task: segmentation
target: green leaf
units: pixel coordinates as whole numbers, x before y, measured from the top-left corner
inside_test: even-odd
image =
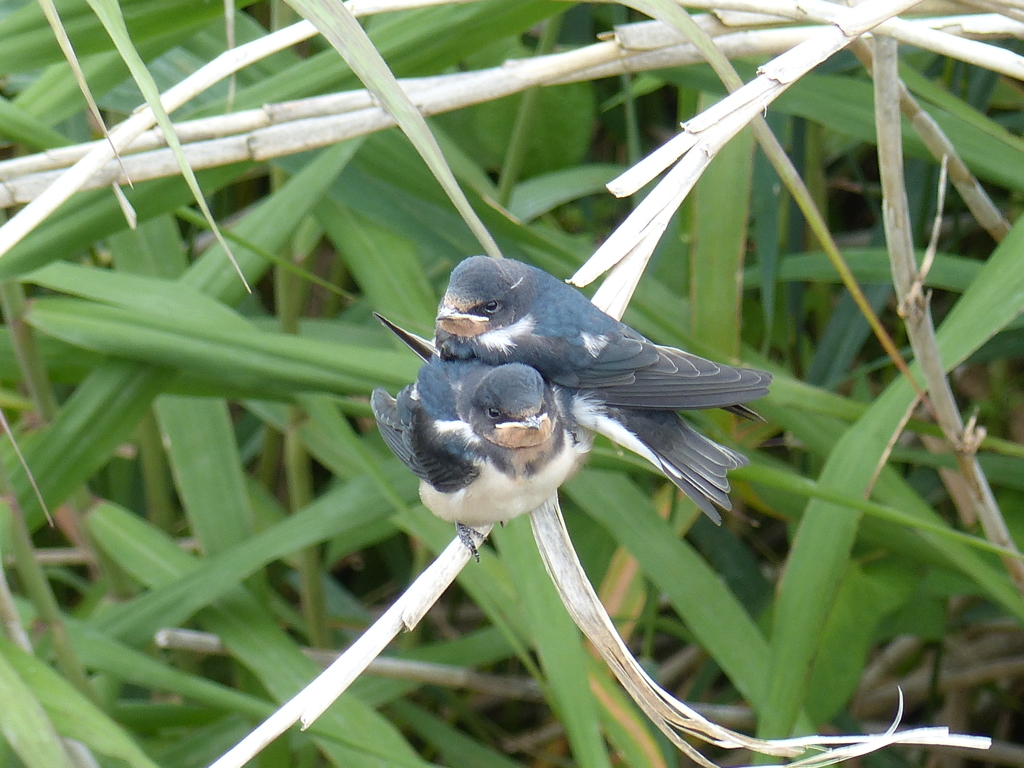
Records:
[[[174,155],[180,170],[196,201],[222,247],[234,263],[234,258],[213,217],[194,173],[186,158],[173,125],[163,106],[158,88],[144,62],[132,42],[117,0],[88,0],[90,6],[100,19],[143,94],[163,134],[164,139]],[[240,277],[244,281],[240,268],[236,265]]]
[[[540,557],[527,519],[524,515],[492,533],[511,575],[528,620],[532,636],[551,689],[552,702],[564,726],[576,761],[583,766],[611,766],[598,725],[598,710],[589,686],[587,671],[587,655],[583,647],[581,635],[563,606]]]
[[[254,329],[238,331],[229,324],[213,325],[189,322],[187,314],[176,316],[121,309],[72,299],[48,298],[34,302],[25,319],[41,331],[85,348],[166,368],[185,371],[243,386],[260,386],[270,394],[280,395],[298,390],[315,390],[343,393],[356,392],[367,393],[382,383],[400,387],[415,379],[417,362],[408,354],[369,347],[331,343],[280,333],[265,333]]]
[[[289,0],[289,4],[314,24],[331,43],[366,86],[380,101],[409,138],[448,195],[464,220],[488,254],[497,257],[501,255],[497,245],[475,213],[458,184],[422,115],[398,83],[382,57],[352,14],[342,3],[325,0]]]
[[[183,623],[198,610],[212,603],[268,564],[335,536],[351,533],[384,517],[390,512],[390,505],[374,490],[371,482],[364,477],[323,495],[310,505],[264,531],[208,558],[148,592],[118,606],[113,607],[97,618],[97,624],[107,633],[136,643],[143,642],[163,625]],[[119,530],[116,524],[123,512],[106,504],[100,504],[90,512],[91,525],[104,526],[105,540],[118,549],[122,558],[134,549],[131,529]],[[403,475],[403,492],[408,498],[415,494],[414,482]]]
[[[810,663],[819,646],[821,633],[857,531],[859,516],[839,516],[831,503],[813,500],[808,506],[793,543],[779,590],[774,620],[769,697],[758,731],[762,737],[788,736],[806,694]],[[1024,310],[1024,275],[1011,268],[1024,250],[1024,228],[1016,226],[990,257],[983,270],[946,317],[937,334],[941,359],[948,370],[961,361]],[[899,378],[873,403],[864,416],[848,429],[829,456],[818,482],[850,494],[861,493],[874,479],[875,468],[888,444],[893,425],[898,423],[914,397],[908,382]],[[1024,603],[1017,599],[1017,616],[1024,616]]]
[[[64,749],[57,733],[39,701],[8,660],[7,654],[20,649],[4,640],[0,645],[0,687],[4,692],[4,706],[0,708],[0,733],[25,765],[31,768],[70,768],[72,764]]]
[[[624,169],[621,165],[611,164],[583,164],[569,168],[553,171],[527,179],[517,184],[512,193],[508,208],[511,213],[523,222],[528,222],[544,214],[561,205],[589,195],[603,193],[606,184],[621,173]]]
[[[857,687],[879,624],[889,614],[901,608],[910,598],[916,585],[914,574],[890,561],[863,565],[851,563],[839,586],[833,606],[824,627],[819,650],[809,681],[806,706],[819,724],[830,721],[844,706]]]
[[[695,187],[693,244],[690,251],[691,332],[729,360],[739,355],[741,296],[739,281],[746,247],[750,192],[753,169],[753,133],[746,129],[733,139],[718,153]]]
[[[330,201],[324,201],[318,207],[316,215],[374,309],[400,324],[431,327],[436,314],[438,300],[432,290],[414,243],[376,224],[360,214]]]
[[[53,130],[5,98],[0,97],[0,136],[9,141],[25,144],[34,149],[41,149],[62,146],[70,143],[63,135]]]
[[[244,589],[237,588],[200,614],[200,621],[211,631],[217,634],[233,656],[253,673],[277,701],[287,700],[314,678],[318,671],[317,666],[302,654],[295,642],[279,627],[271,615]],[[89,529],[100,546],[133,576],[149,586],[166,584],[197,568],[198,562],[162,533],[125,511],[106,504],[102,514],[89,517]],[[331,741],[319,740],[320,747],[343,765],[376,766],[378,759],[394,760],[396,765],[419,766],[423,764],[394,728],[378,714],[351,696],[343,696],[318,720],[317,733],[331,733]]]
[[[63,678],[42,662],[4,639],[0,638],[0,656],[10,665],[7,669],[17,674],[32,691],[48,717],[62,736],[80,741],[94,751],[107,756],[120,758],[135,768],[157,768],[126,732]],[[5,710],[14,703],[7,698]],[[53,764],[61,765],[63,761]]]
[[[192,530],[207,554],[215,554],[252,536],[253,516],[245,486],[244,474],[234,430],[226,401],[165,396],[156,399],[155,409],[177,489]]]
[[[673,606],[701,644],[729,676],[744,697],[760,712],[764,704],[768,651],[768,643],[742,605],[707,564],[686,541],[680,540],[657,514],[650,499],[621,474],[585,469],[564,486],[572,500],[604,526],[633,555],[644,572],[666,595]]]

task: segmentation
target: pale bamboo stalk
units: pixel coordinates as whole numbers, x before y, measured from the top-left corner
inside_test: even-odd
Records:
[[[241,134],[184,144],[183,148],[190,165],[196,170],[249,160],[261,161],[320,147],[393,126],[395,121],[383,110],[370,104],[371,100],[364,90],[245,111],[236,115],[183,124],[186,136],[206,136],[222,131],[260,127]],[[698,62],[702,58],[692,45],[679,45],[662,51],[623,54],[614,42],[604,42],[568,53],[508,63],[490,70],[424,79],[413,83],[410,95],[424,114],[432,115],[516,93],[538,84],[572,82],[610,74]],[[68,147],[63,155],[48,153],[0,163],[0,207],[35,200],[61,178],[63,171],[46,171],[15,176],[21,170],[44,167],[76,156]],[[179,172],[176,159],[167,148],[127,155],[122,159],[131,179],[138,181],[175,175]],[[806,38],[812,30],[772,30],[763,35],[758,52],[789,50],[795,42]],[[91,180],[78,185],[80,190],[103,187],[122,176],[120,164],[110,160]],[[753,50],[749,36],[741,33],[721,42],[726,54],[749,55]],[[155,130],[141,139],[142,146],[152,146],[162,141]],[[330,114],[333,109],[358,107],[342,114]],[[89,155],[104,146],[92,143]],[[274,124],[284,116],[287,122]]]
[[[897,41],[879,35],[875,40],[874,56],[875,104],[879,165],[883,191],[883,217],[895,288],[910,342],[922,371],[940,427],[954,450],[961,473],[967,481],[974,509],[989,541],[1017,552],[1016,546],[1008,531],[985,476],[975,456],[980,433],[965,428],[948,381],[938,348],[928,299],[923,290],[923,277],[915,261],[906,193],[903,183],[903,171]],[[1017,590],[1024,594],[1024,562],[1010,557],[1002,557],[1003,562]]]
[[[964,0],[965,4],[975,8],[999,14],[1014,20],[1024,22],[1024,10],[1001,6],[997,3],[986,0]]]
[[[469,550],[457,537],[376,622],[329,667],[234,747],[213,763],[209,768],[240,768],[298,720],[306,727],[321,715],[330,705],[366,668],[401,631],[413,629],[472,557]],[[485,537],[490,531],[490,525],[479,531]]]
[[[246,160],[262,160],[321,146],[328,143],[391,126],[391,119],[381,119],[380,109],[333,125],[322,141],[299,141],[293,133],[310,135],[311,129],[321,129],[324,125],[296,123],[267,134],[258,133],[290,118],[323,116],[372,107],[373,99],[364,91],[354,91],[178,124],[179,138],[196,146],[186,147],[186,155],[195,170]],[[426,113],[433,114],[508,95],[537,84],[570,82],[669,66],[678,66],[702,60],[693,47],[685,44],[662,49],[620,54],[589,68],[571,67],[580,51],[540,58],[533,63],[543,62],[543,71],[521,71],[518,76],[525,79],[509,87],[504,81],[519,62],[512,62],[491,70],[402,81],[408,90],[427,94],[422,105]],[[73,147],[62,148],[0,163],[0,206],[32,202],[66,176],[41,171],[65,167],[103,148],[99,141]],[[788,50],[813,34],[817,28],[790,28],[734,33],[718,38],[724,53],[730,57],[773,54]],[[168,151],[127,163],[128,174],[117,172],[109,163],[88,182],[79,184],[78,189],[92,189],[112,183],[158,178],[179,173],[177,162]],[[121,149],[126,154],[165,145],[160,129],[148,129]],[[246,142],[220,137],[245,131]],[[262,45],[260,55],[272,54],[280,45]],[[293,31],[290,41],[301,37],[309,30],[287,28]],[[247,152],[249,143],[261,145],[260,152]],[[938,24],[937,19],[911,23]],[[705,16],[705,26],[714,23]],[[216,143],[205,143],[203,139],[214,139]],[[278,33],[255,42],[262,43]],[[667,39],[678,39],[674,32]],[[246,45],[235,51],[247,51]],[[633,26],[650,26],[651,22]]]
[[[139,135],[157,123],[151,108],[146,105],[109,132],[109,143],[96,145],[74,165],[0,228],[0,256],[6,253],[47,218],[62,204]],[[317,34],[316,28],[310,23],[303,21],[254,41],[225,52],[165,92],[160,99],[164,109],[169,114],[222,79],[257,61]],[[469,0],[348,0],[355,5],[348,9],[359,16]],[[0,201],[0,207],[11,205]]]
[[[836,26],[824,29],[808,40],[760,68],[759,77],[697,117],[684,124],[684,132],[663,146],[609,184],[609,190],[619,197],[631,195],[644,186],[697,144],[697,134],[710,129],[728,113],[735,110],[755,114],[766,108],[792,82],[861,35],[875,28],[879,30],[892,28],[886,24],[892,17],[915,4],[913,0],[886,3],[882,0],[869,0],[851,9],[825,2],[819,4],[828,8],[821,13],[822,19]],[[1012,54],[1016,68],[1024,75],[1024,58]],[[808,7],[819,8],[818,0],[807,0]],[[994,51],[1009,52],[990,46],[983,46]],[[986,68],[995,69],[996,62],[992,61]]]
[[[989,0],[990,4],[996,6],[1003,8],[1020,10],[1024,10],[1024,0]]]
[[[894,37],[900,36],[902,28],[938,31],[973,40],[1019,38],[1024,34],[1024,26],[1017,20],[994,13],[982,13],[902,19]],[[730,32],[758,29],[796,22],[801,25],[828,23],[835,11],[827,2],[820,5],[778,2],[781,12],[777,15],[744,13],[744,24],[723,23],[721,15],[702,15],[694,17],[713,38]],[[617,26],[614,31],[622,46],[631,50],[643,50],[659,48],[686,41],[684,36],[662,21],[653,20]],[[749,7],[755,7],[762,4],[748,2]]]
[[[683,125],[684,131],[609,184],[608,188],[617,196],[632,195],[679,158],[679,162],[633,211],[573,277],[572,283],[585,285],[610,268],[640,243],[656,243],[657,237],[647,237],[662,229],[720,148],[763,111],[794,82],[815,66],[882,22],[914,5],[916,0],[868,0],[853,8],[845,9],[840,18],[805,41],[761,67],[759,76]]]

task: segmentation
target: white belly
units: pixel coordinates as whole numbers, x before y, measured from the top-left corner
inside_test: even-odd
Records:
[[[462,523],[470,527],[506,521],[540,507],[577,468],[586,452],[579,446],[567,446],[540,472],[529,477],[511,477],[497,470],[489,463],[482,464],[480,473],[476,480],[466,488],[453,493],[441,493],[425,482],[420,483],[420,496],[425,506],[443,520]]]

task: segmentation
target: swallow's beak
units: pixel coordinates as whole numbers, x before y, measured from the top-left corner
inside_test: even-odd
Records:
[[[537,447],[547,441],[554,429],[550,418],[546,413],[527,417],[519,421],[503,422],[495,425],[496,431],[493,442],[507,448]]]
[[[446,332],[459,337],[474,337],[488,330],[489,321],[487,317],[465,313],[444,303],[438,311],[437,320],[437,325]]]

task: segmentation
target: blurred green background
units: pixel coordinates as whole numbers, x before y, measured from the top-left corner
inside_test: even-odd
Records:
[[[55,525],[51,527],[9,440],[4,439],[0,544],[11,595],[0,595],[7,638],[0,641],[0,767],[69,765],[67,738],[83,743],[101,766],[206,766],[318,673],[307,648],[344,649],[454,536],[419,504],[414,480],[378,439],[366,397],[378,385],[395,392],[416,377],[417,360],[372,319],[374,310],[426,336],[452,266],[482,249],[405,135],[392,129],[269,162],[237,162],[197,172],[198,181],[254,292],[246,292],[180,176],[140,182],[123,190],[140,218],[133,232],[109,188],[78,193],[0,260],[0,403]],[[1024,766],[1024,601],[974,521],[961,521],[942,473],[957,466],[950,452],[931,452],[921,438],[941,435],[922,412],[899,434],[912,397],[748,129],[729,144],[672,220],[623,319],[654,341],[774,371],[773,394],[755,404],[765,422],[737,422],[721,412],[694,415],[700,429],[750,456],[751,466],[732,474],[735,511],[717,528],[646,463],[600,440],[587,468],[563,488],[562,507],[582,562],[631,648],[662,685],[721,723],[763,736],[872,730],[894,718],[901,685],[907,722],[993,736],[999,748],[981,761]],[[494,532],[491,543],[417,629],[392,643],[388,656],[438,665],[364,675],[310,731],[283,736],[254,763],[266,766],[673,766],[685,762],[620,689],[559,606],[524,518]],[[679,131],[678,124],[726,94],[710,67],[700,64],[549,87],[442,114],[427,121],[465,193],[504,254],[570,276],[640,200],[612,198],[603,185]],[[996,244],[951,190],[928,283],[943,355],[962,411],[988,429],[979,456],[1012,535],[1024,540],[1024,273],[1020,230]],[[768,111],[766,120],[802,174],[858,282],[904,356],[912,356],[893,293],[882,225],[871,80],[852,53],[841,52],[798,81]],[[397,77],[449,74],[589,45],[614,26],[647,18],[622,5],[488,0],[371,16],[363,26]],[[107,125],[114,126],[145,100],[91,6],[124,16],[131,42],[163,91],[226,50],[224,8],[206,0],[61,1],[56,6]],[[1024,190],[1024,95],[1019,82],[921,49],[901,48],[901,76],[1012,224]],[[41,7],[27,0],[0,0],[0,161],[101,137]],[[172,115],[178,122],[361,86],[336,52],[320,37],[264,59],[204,92]],[[936,208],[939,165],[905,124],[906,177],[916,248],[925,249]],[[242,44],[299,19],[283,2],[237,2],[231,33]],[[915,765],[956,768],[963,754],[896,747],[861,760],[878,768]],[[164,627],[198,630],[178,647],[157,647],[153,634]],[[768,56],[734,62],[746,80]],[[754,758],[709,750],[711,759],[741,765]]]

